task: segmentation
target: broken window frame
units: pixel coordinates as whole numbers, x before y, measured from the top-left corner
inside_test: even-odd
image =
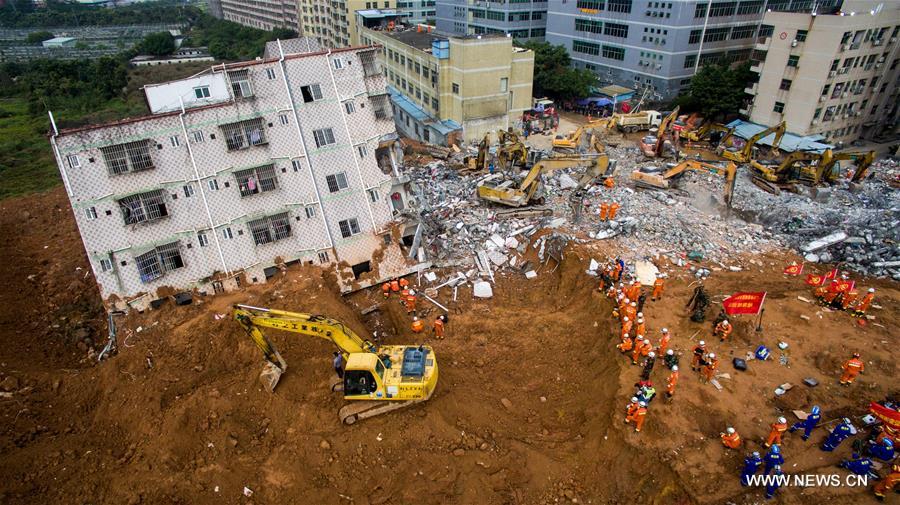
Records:
[[[314,140],[317,148],[318,148],[337,143],[334,134],[333,129],[329,127],[330,128],[325,128],[313,130]]]
[[[170,243],[158,246],[150,251],[134,257],[135,263],[142,283],[148,283],[163,277],[168,272],[185,267],[185,263],[180,251],[180,241]]]
[[[152,191],[128,196],[117,201],[122,213],[123,219],[126,226],[155,221],[164,217],[168,216],[168,212],[165,199],[165,192],[161,190]]]

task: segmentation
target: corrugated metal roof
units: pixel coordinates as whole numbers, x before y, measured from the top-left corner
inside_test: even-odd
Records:
[[[447,135],[451,132],[461,129],[461,125],[452,120],[440,120],[432,116],[419,106],[410,100],[398,90],[392,86],[387,86],[387,89],[391,96],[392,101],[408,115],[420,122],[427,123],[427,125],[443,135]]]
[[[801,136],[786,132],[779,146],[780,151],[791,152],[802,151],[822,153],[827,149],[833,149],[834,145],[818,142],[824,139],[821,135]],[[735,128],[734,134],[746,140],[769,127],[742,120],[735,120],[725,126]],[[757,143],[771,147],[775,134],[773,133],[762,139]]]

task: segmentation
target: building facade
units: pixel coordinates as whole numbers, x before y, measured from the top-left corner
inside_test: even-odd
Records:
[[[847,144],[862,137],[869,139],[896,130],[900,97],[900,3],[865,0],[845,0],[840,10],[832,13],[812,15],[807,13],[767,13],[763,22],[773,27],[773,33],[758,43],[753,70],[759,73],[759,81],[745,90],[753,97],[746,112],[753,122],[770,125],[786,120],[788,130],[801,135],[820,135],[836,145]]]
[[[376,31],[363,28],[361,34],[362,43],[381,45],[397,129],[407,137],[443,145],[454,130],[461,129],[463,137],[467,142],[478,142],[485,133],[514,125],[531,105],[534,52],[513,46],[512,38],[503,36],[450,36],[420,28],[400,31]]]
[[[118,122],[59,131],[51,142],[87,253],[104,299],[113,304],[145,303],[175,288],[218,292],[245,283],[263,282],[283,265],[301,262],[336,266],[341,289],[346,291],[415,269],[400,241],[411,244],[418,224],[402,219],[407,201],[405,180],[397,168],[396,137],[385,79],[374,47],[317,52],[280,51],[278,43],[270,43],[264,59],[215,67],[190,78],[147,87],[146,96],[152,115]]]
[[[436,21],[436,0],[398,0],[396,7],[403,12],[407,13],[407,19],[410,24],[429,24],[434,25]]]
[[[547,25],[548,13],[548,5],[563,3],[558,0],[530,1],[512,0],[508,1],[460,0],[436,0],[436,26],[439,31],[456,35],[498,34],[509,35],[518,40],[543,39]]]
[[[566,46],[576,68],[586,68],[596,73],[601,85],[616,84],[646,91],[651,99],[663,100],[672,98],[689,83],[689,79],[700,65],[721,62],[730,63],[749,59],[758,36],[770,35],[770,27],[761,26],[762,15],[769,9],[775,11],[810,10],[815,6],[822,8],[836,4],[841,0],[686,0],[657,1],[637,0],[573,0],[565,2],[549,2],[546,40],[552,44]]]
[[[298,0],[210,0],[210,12],[214,15],[220,11],[221,18],[230,21],[243,25],[268,31],[278,28],[289,29],[300,32]]]

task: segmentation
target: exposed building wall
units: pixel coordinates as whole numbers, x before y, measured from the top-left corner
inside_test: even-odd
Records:
[[[468,0],[436,0],[436,19],[437,29],[443,32],[459,35],[495,34],[510,35],[519,40],[539,39],[544,39],[548,15],[548,6],[558,3],[565,3],[558,0],[526,2],[472,2]]]
[[[843,8],[844,15],[823,15],[767,13],[764,22],[774,27],[774,33],[757,46],[759,60],[752,68],[760,74],[759,82],[746,89],[754,97],[749,111],[751,120],[763,124],[773,124],[785,120],[789,131],[802,135],[821,134],[833,143],[849,143],[861,137],[869,138],[893,127],[897,120],[898,86],[900,48],[900,5],[881,2],[847,1]]]
[[[434,24],[436,19],[436,0],[398,0],[396,3],[397,8],[404,12],[409,13],[408,22],[412,24],[425,23]]]
[[[230,65],[225,74],[233,86],[245,71],[251,88],[238,84],[234,89],[252,90],[252,96],[235,96],[233,101],[99,126],[63,131],[53,141],[77,222],[104,298],[130,299],[146,292],[155,298],[159,287],[192,288],[245,273],[247,282],[264,282],[269,267],[284,262],[299,261],[338,265],[343,268],[373,260],[373,254],[379,250],[394,263],[371,266],[383,277],[409,269],[398,249],[391,193],[401,188],[391,162],[378,164],[375,151],[395,134],[384,79],[375,60],[375,48],[336,51],[330,57],[320,53],[290,56],[281,64],[277,59]],[[134,149],[124,162],[114,160],[110,150],[131,142],[146,143],[147,150]],[[179,259],[161,259],[171,246]],[[344,275],[341,288],[348,289],[354,277]],[[163,268],[147,270],[147,261],[161,263]],[[231,125],[247,122],[236,137]],[[142,203],[129,203],[137,195],[144,195]],[[221,65],[211,71],[223,72]]]
[[[299,21],[297,0],[255,0],[251,1],[241,0],[213,0],[218,2],[221,9],[223,19],[235,22],[243,25],[265,30],[272,30],[276,28],[285,28],[300,32],[302,29]]]

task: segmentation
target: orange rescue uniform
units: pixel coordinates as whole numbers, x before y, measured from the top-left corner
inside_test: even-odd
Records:
[[[843,373],[840,379],[840,383],[846,385],[851,384],[860,373],[864,371],[864,364],[859,358],[851,358],[842,365]]]
[[[638,408],[631,417],[628,421],[634,421],[635,425],[635,431],[640,432],[646,417],[647,409],[639,406]]]
[[[843,310],[848,310],[851,306],[858,298],[858,291],[854,290],[845,293],[844,294],[841,300],[841,306]]]
[[[875,494],[877,497],[884,498],[886,493],[894,489],[900,481],[900,462],[896,462],[892,465],[891,472],[886,477],[877,483],[874,489]]]
[[[612,220],[616,218],[616,215],[620,207],[618,203],[613,202],[610,206],[610,208],[609,219]]]
[[[658,349],[658,355],[662,357],[666,354],[671,337],[670,333],[667,332],[662,335]]]
[[[856,305],[854,308],[857,312],[862,313],[866,312],[870,306],[874,298],[874,293],[867,293]]]
[[[663,292],[663,286],[664,282],[662,278],[657,278],[654,283],[653,291],[651,295],[651,300],[655,300],[660,299]]]
[[[639,321],[636,326],[635,331],[635,335],[640,336],[642,337],[646,335],[646,326],[645,322],[641,321]]]
[[[391,291],[395,292],[399,292],[400,290],[400,286],[399,282],[396,279],[391,281],[390,285],[391,289]]]
[[[776,422],[771,425],[771,429],[766,441],[765,446],[769,447],[773,444],[782,444],[782,434],[786,431],[788,427],[786,423],[780,423]]]
[[[652,349],[651,344],[645,340],[640,343],[636,345],[632,354],[632,360],[633,364],[637,364],[637,360],[639,356],[646,357]]]
[[[433,328],[436,338],[441,339],[444,337],[444,321],[439,317],[435,319],[433,324]]]
[[[634,340],[631,338],[624,338],[621,343],[616,346],[616,347],[620,352],[625,353],[632,350],[634,345]]]
[[[666,392],[669,397],[673,396],[679,377],[679,371],[673,371],[669,376],[666,381]]]
[[[601,221],[605,221],[608,219],[609,209],[609,204],[606,202],[602,202],[600,206],[600,216],[599,216]]]
[[[727,447],[732,449],[736,449],[740,448],[741,444],[741,440],[739,435],[736,431],[735,433],[731,434],[726,433],[721,435],[723,445]]]
[[[725,320],[716,325],[715,330],[715,335],[720,337],[721,340],[726,340],[730,335],[733,330],[733,326],[730,324],[725,325]]]
[[[405,302],[408,313],[413,313],[416,309],[416,296],[414,295],[407,295],[405,299]]]
[[[411,325],[412,331],[415,333],[420,333],[423,331],[424,327],[424,322],[421,320],[414,320]]]
[[[628,321],[624,321],[622,322],[622,326],[620,334],[621,338],[624,339],[624,335],[627,334],[631,334],[631,330],[633,326],[633,322],[629,319]]]
[[[716,358],[706,364],[703,370],[704,376],[707,382],[710,382],[713,378],[716,371],[719,365],[719,360]]]
[[[385,282],[382,286],[383,295],[385,298],[389,298],[390,294],[390,284],[389,282]]]

